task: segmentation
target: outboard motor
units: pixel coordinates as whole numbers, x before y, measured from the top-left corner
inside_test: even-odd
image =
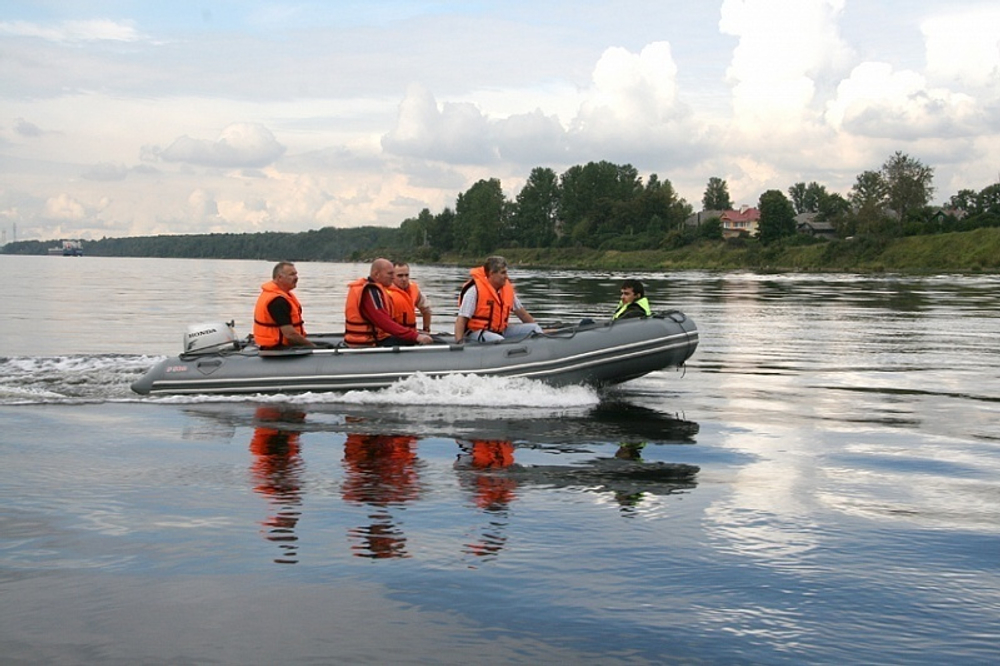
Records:
[[[190,355],[210,354],[232,349],[239,349],[239,343],[234,327],[234,321],[227,322],[217,322],[189,325],[183,339],[183,354]]]

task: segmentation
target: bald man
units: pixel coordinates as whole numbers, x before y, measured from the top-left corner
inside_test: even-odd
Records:
[[[401,325],[393,319],[393,306],[391,298],[387,291],[395,276],[395,269],[392,262],[384,258],[379,258],[372,262],[368,278],[360,278],[350,284],[345,307],[345,342],[350,346],[360,347],[369,346],[397,346],[432,343],[433,339],[429,335],[419,332],[414,328]]]

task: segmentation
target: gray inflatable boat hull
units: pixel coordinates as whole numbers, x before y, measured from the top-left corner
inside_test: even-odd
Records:
[[[130,387],[138,394],[228,394],[320,392],[383,388],[419,372],[434,378],[453,374],[533,378],[555,386],[586,384],[598,386],[620,383],[657,370],[680,367],[695,351],[699,338],[695,323],[677,310],[647,318],[559,327],[545,334],[493,343],[454,344],[453,336],[436,336],[437,344],[423,346],[376,348],[347,348],[339,336],[309,336],[333,346],[329,348],[298,348],[264,352],[251,343],[237,343],[227,350],[201,354],[181,354],[158,363]]]

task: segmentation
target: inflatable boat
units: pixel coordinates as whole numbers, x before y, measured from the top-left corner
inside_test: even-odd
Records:
[[[554,386],[575,384],[606,385],[617,384],[658,370],[681,367],[696,349],[699,338],[695,323],[677,310],[642,318],[600,322],[585,320],[575,325],[558,325],[524,338],[485,343],[471,342],[456,344],[452,335],[434,335],[434,345],[360,348],[346,347],[340,335],[309,335],[320,347],[261,350],[250,339],[238,340],[232,322],[199,324],[188,327],[182,353],[159,362],[130,387],[141,395],[182,394],[235,394],[320,392],[383,388],[419,372],[434,378],[453,374],[532,378]]]

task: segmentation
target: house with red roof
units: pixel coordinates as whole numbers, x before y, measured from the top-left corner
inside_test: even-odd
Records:
[[[723,238],[731,238],[746,234],[752,237],[757,235],[760,216],[760,211],[756,208],[744,205],[738,210],[730,210],[723,212],[720,218],[722,225]]]

